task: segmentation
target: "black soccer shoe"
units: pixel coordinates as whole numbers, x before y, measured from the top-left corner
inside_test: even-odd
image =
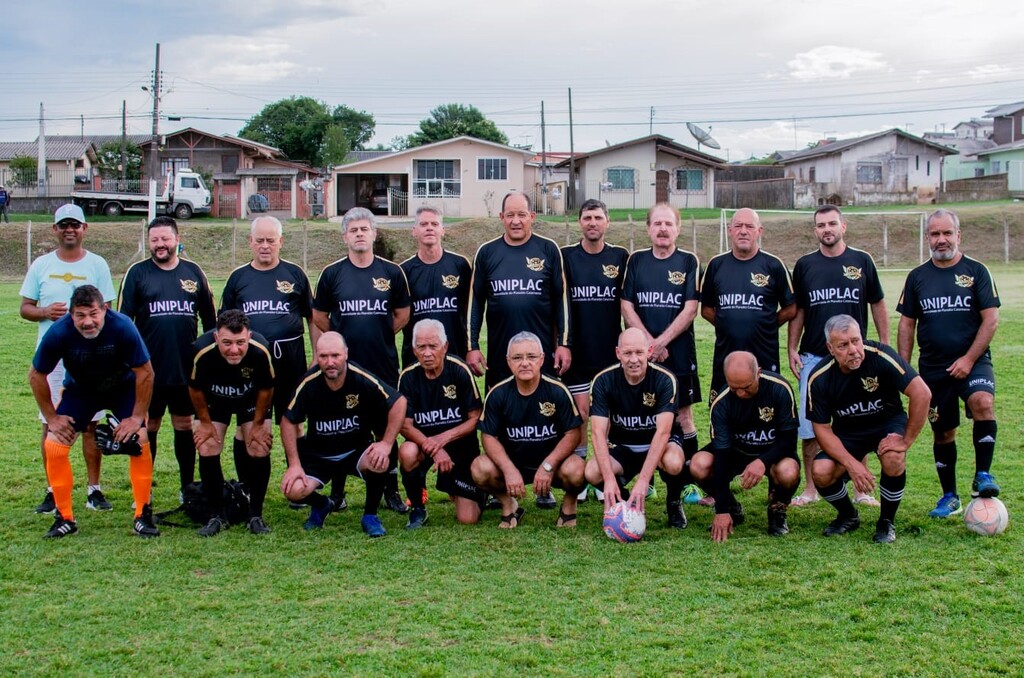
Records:
[[[34,512],[38,514],[54,514],[56,511],[56,505],[52,491],[47,491],[42,502],[34,508]]]
[[[253,516],[248,520],[247,527],[250,533],[257,535],[268,534],[272,531],[266,524],[261,516]]]
[[[893,522],[887,519],[879,519],[876,524],[876,530],[872,538],[875,543],[893,543],[896,539],[896,530]]]
[[[421,528],[427,523],[428,517],[426,509],[421,507],[416,508],[412,508],[409,514],[409,518],[406,527],[407,530],[412,530]]]
[[[225,519],[219,516],[212,516],[205,525],[197,530],[197,535],[204,537],[211,537],[223,531],[228,529],[229,525]]]
[[[852,516],[847,517],[839,516],[826,527],[823,532],[823,536],[830,537],[846,534],[859,528],[861,524],[859,514],[855,512]]]
[[[408,512],[409,508],[402,499],[399,493],[396,491],[394,492],[386,493],[384,499],[384,505],[387,509],[397,513],[404,514]]]
[[[343,511],[349,508],[347,501],[346,494],[343,492],[336,495],[331,495],[330,499],[332,502],[331,512],[338,512]]]
[[[673,528],[682,530],[687,528],[688,522],[685,513],[683,509],[681,500],[677,500],[667,502],[667,507],[668,525]]]
[[[729,511],[733,521],[733,526],[737,527],[741,525],[745,522],[745,513],[743,507],[738,501],[734,501]]]
[[[557,502],[552,492],[550,491],[545,494],[536,496],[535,503],[539,509],[551,510],[557,507]]]
[[[150,504],[146,504],[143,508],[142,514],[134,519],[133,524],[133,529],[135,534],[143,538],[150,538],[160,536],[160,532],[154,523],[152,509]]]
[[[768,527],[768,535],[775,537],[780,537],[789,533],[789,529],[787,521],[787,505],[780,502],[769,504],[767,511]]]
[[[57,510],[55,520],[51,527],[43,536],[45,539],[58,539],[76,533],[78,530],[76,521],[65,520]]]

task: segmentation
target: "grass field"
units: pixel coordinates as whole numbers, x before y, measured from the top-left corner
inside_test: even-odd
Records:
[[[188,529],[167,527],[159,540],[143,541],[130,535],[131,497],[125,460],[116,457],[104,464],[104,487],[116,510],[101,514],[84,510],[84,471],[77,447],[72,454],[79,535],[53,543],[40,538],[52,519],[31,513],[43,490],[35,407],[25,377],[37,327],[17,317],[17,284],[0,284],[0,402],[4,402],[0,444],[6,474],[0,493],[0,612],[3,622],[0,675],[221,675],[225,674],[350,675],[882,675],[1019,674],[1024,654],[1019,637],[1024,593],[1024,532],[1014,523],[1024,480],[1022,455],[1024,359],[1024,268],[992,269],[1003,297],[1002,320],[993,351],[998,379],[997,416],[1001,427],[994,468],[1012,517],[1009,532],[995,540],[975,537],[957,520],[937,523],[926,516],[939,493],[927,432],[909,453],[907,493],[898,517],[899,540],[890,547],[869,541],[877,509],[862,510],[865,527],[850,536],[826,540],[820,534],[833,511],[822,503],[790,512],[791,535],[777,540],[765,535],[765,487],[740,495],[750,517],[725,545],[713,545],[706,530],[712,514],[705,508],[689,508],[690,527],[682,533],[665,528],[662,498],[649,502],[650,529],[642,543],[626,546],[610,542],[600,531],[601,508],[592,501],[582,506],[577,530],[554,530],[555,513],[538,511],[530,502],[521,528],[499,532],[496,512],[487,512],[480,526],[458,526],[451,505],[432,491],[427,528],[407,534],[404,516],[383,512],[388,537],[371,541],[359,531],[362,484],[350,480],[351,510],[331,516],[318,534],[301,530],[305,513],[290,511],[276,489],[285,465],[278,446],[266,517],[274,533],[258,539],[239,528],[205,541]],[[165,433],[156,467],[156,510],[176,506],[176,467]],[[712,344],[710,327],[698,319],[698,347],[706,389]],[[891,270],[882,275],[892,313],[905,273]],[[965,493],[974,458],[962,434],[960,480]],[[696,407],[701,443],[707,440],[707,409]]]

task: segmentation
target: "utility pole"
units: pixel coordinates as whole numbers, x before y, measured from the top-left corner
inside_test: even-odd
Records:
[[[80,114],[80,140],[84,142],[84,114]]]
[[[541,183],[542,205],[542,214],[546,216],[548,212],[547,205],[547,194],[548,190],[547,183],[546,144],[545,115],[543,99],[541,105],[541,131],[542,135],[541,166]]]
[[[122,130],[120,150],[120,179],[123,184],[126,180],[127,169],[126,146],[126,100],[123,100],[122,105]],[[120,190],[124,190],[123,186]]]
[[[42,197],[47,197],[47,168],[44,106],[42,102],[40,103],[39,124],[39,131],[37,145],[37,196]]]
[[[161,73],[160,68],[160,46],[157,42],[155,53],[155,67],[153,73],[153,83],[151,92],[153,99],[153,114],[150,165],[149,170],[150,176],[148,220],[151,221],[156,215],[156,207],[157,177],[159,170],[159,114]]]
[[[567,211],[575,209],[576,205],[576,197],[577,183],[575,165],[573,135],[573,126],[572,105],[571,86],[568,91],[569,128],[570,140],[570,163],[569,167],[570,171],[568,190],[568,194],[566,202]]]
[[[649,126],[649,134],[653,135],[653,118],[655,110],[653,106],[650,107]]]

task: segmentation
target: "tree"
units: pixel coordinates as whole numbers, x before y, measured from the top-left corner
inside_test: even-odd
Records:
[[[487,119],[477,107],[458,104],[446,104],[437,107],[431,111],[431,117],[421,121],[419,130],[408,136],[409,147],[413,147],[462,136],[468,136],[503,144],[508,144],[508,137],[498,129],[494,122]]]
[[[343,130],[350,146],[350,150],[363,150],[375,133],[375,121],[372,114],[362,111],[357,111],[344,105],[338,105],[332,113],[332,118],[335,124]]]
[[[332,112],[326,103],[309,97],[292,97],[269,104],[258,114],[248,121],[239,133],[241,137],[280,148],[290,159],[324,165],[336,160],[324,156],[325,150],[335,151],[339,138],[339,132],[332,132],[331,144],[325,146],[325,136],[330,128],[338,128],[347,140],[348,150],[359,148],[373,136],[375,124],[372,114],[339,105]]]
[[[37,183],[37,170],[38,166],[36,158],[29,156],[20,155],[12,158],[10,162],[10,168],[12,172],[12,178],[11,182],[14,186],[25,187],[35,186]]]
[[[108,141],[100,146],[97,152],[97,166],[101,177],[107,179],[121,179],[121,143],[117,141]],[[143,155],[141,149],[131,141],[126,141],[126,166],[125,177],[129,180],[138,180],[142,178],[142,169]]]
[[[323,165],[339,165],[344,163],[351,150],[353,150],[342,126],[337,124],[333,124],[327,128],[323,138],[319,155]]]

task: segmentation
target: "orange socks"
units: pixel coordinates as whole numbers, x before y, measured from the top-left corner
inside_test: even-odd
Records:
[[[129,457],[129,474],[135,506],[135,517],[141,516],[145,505],[150,502],[153,471],[153,460],[150,449],[150,443],[141,444],[142,451],[141,455]]]
[[[55,503],[62,517],[66,520],[73,521],[73,504],[72,500],[73,472],[69,457],[70,447],[48,439],[44,443],[44,449],[46,461],[46,469],[48,481],[53,491]]]

